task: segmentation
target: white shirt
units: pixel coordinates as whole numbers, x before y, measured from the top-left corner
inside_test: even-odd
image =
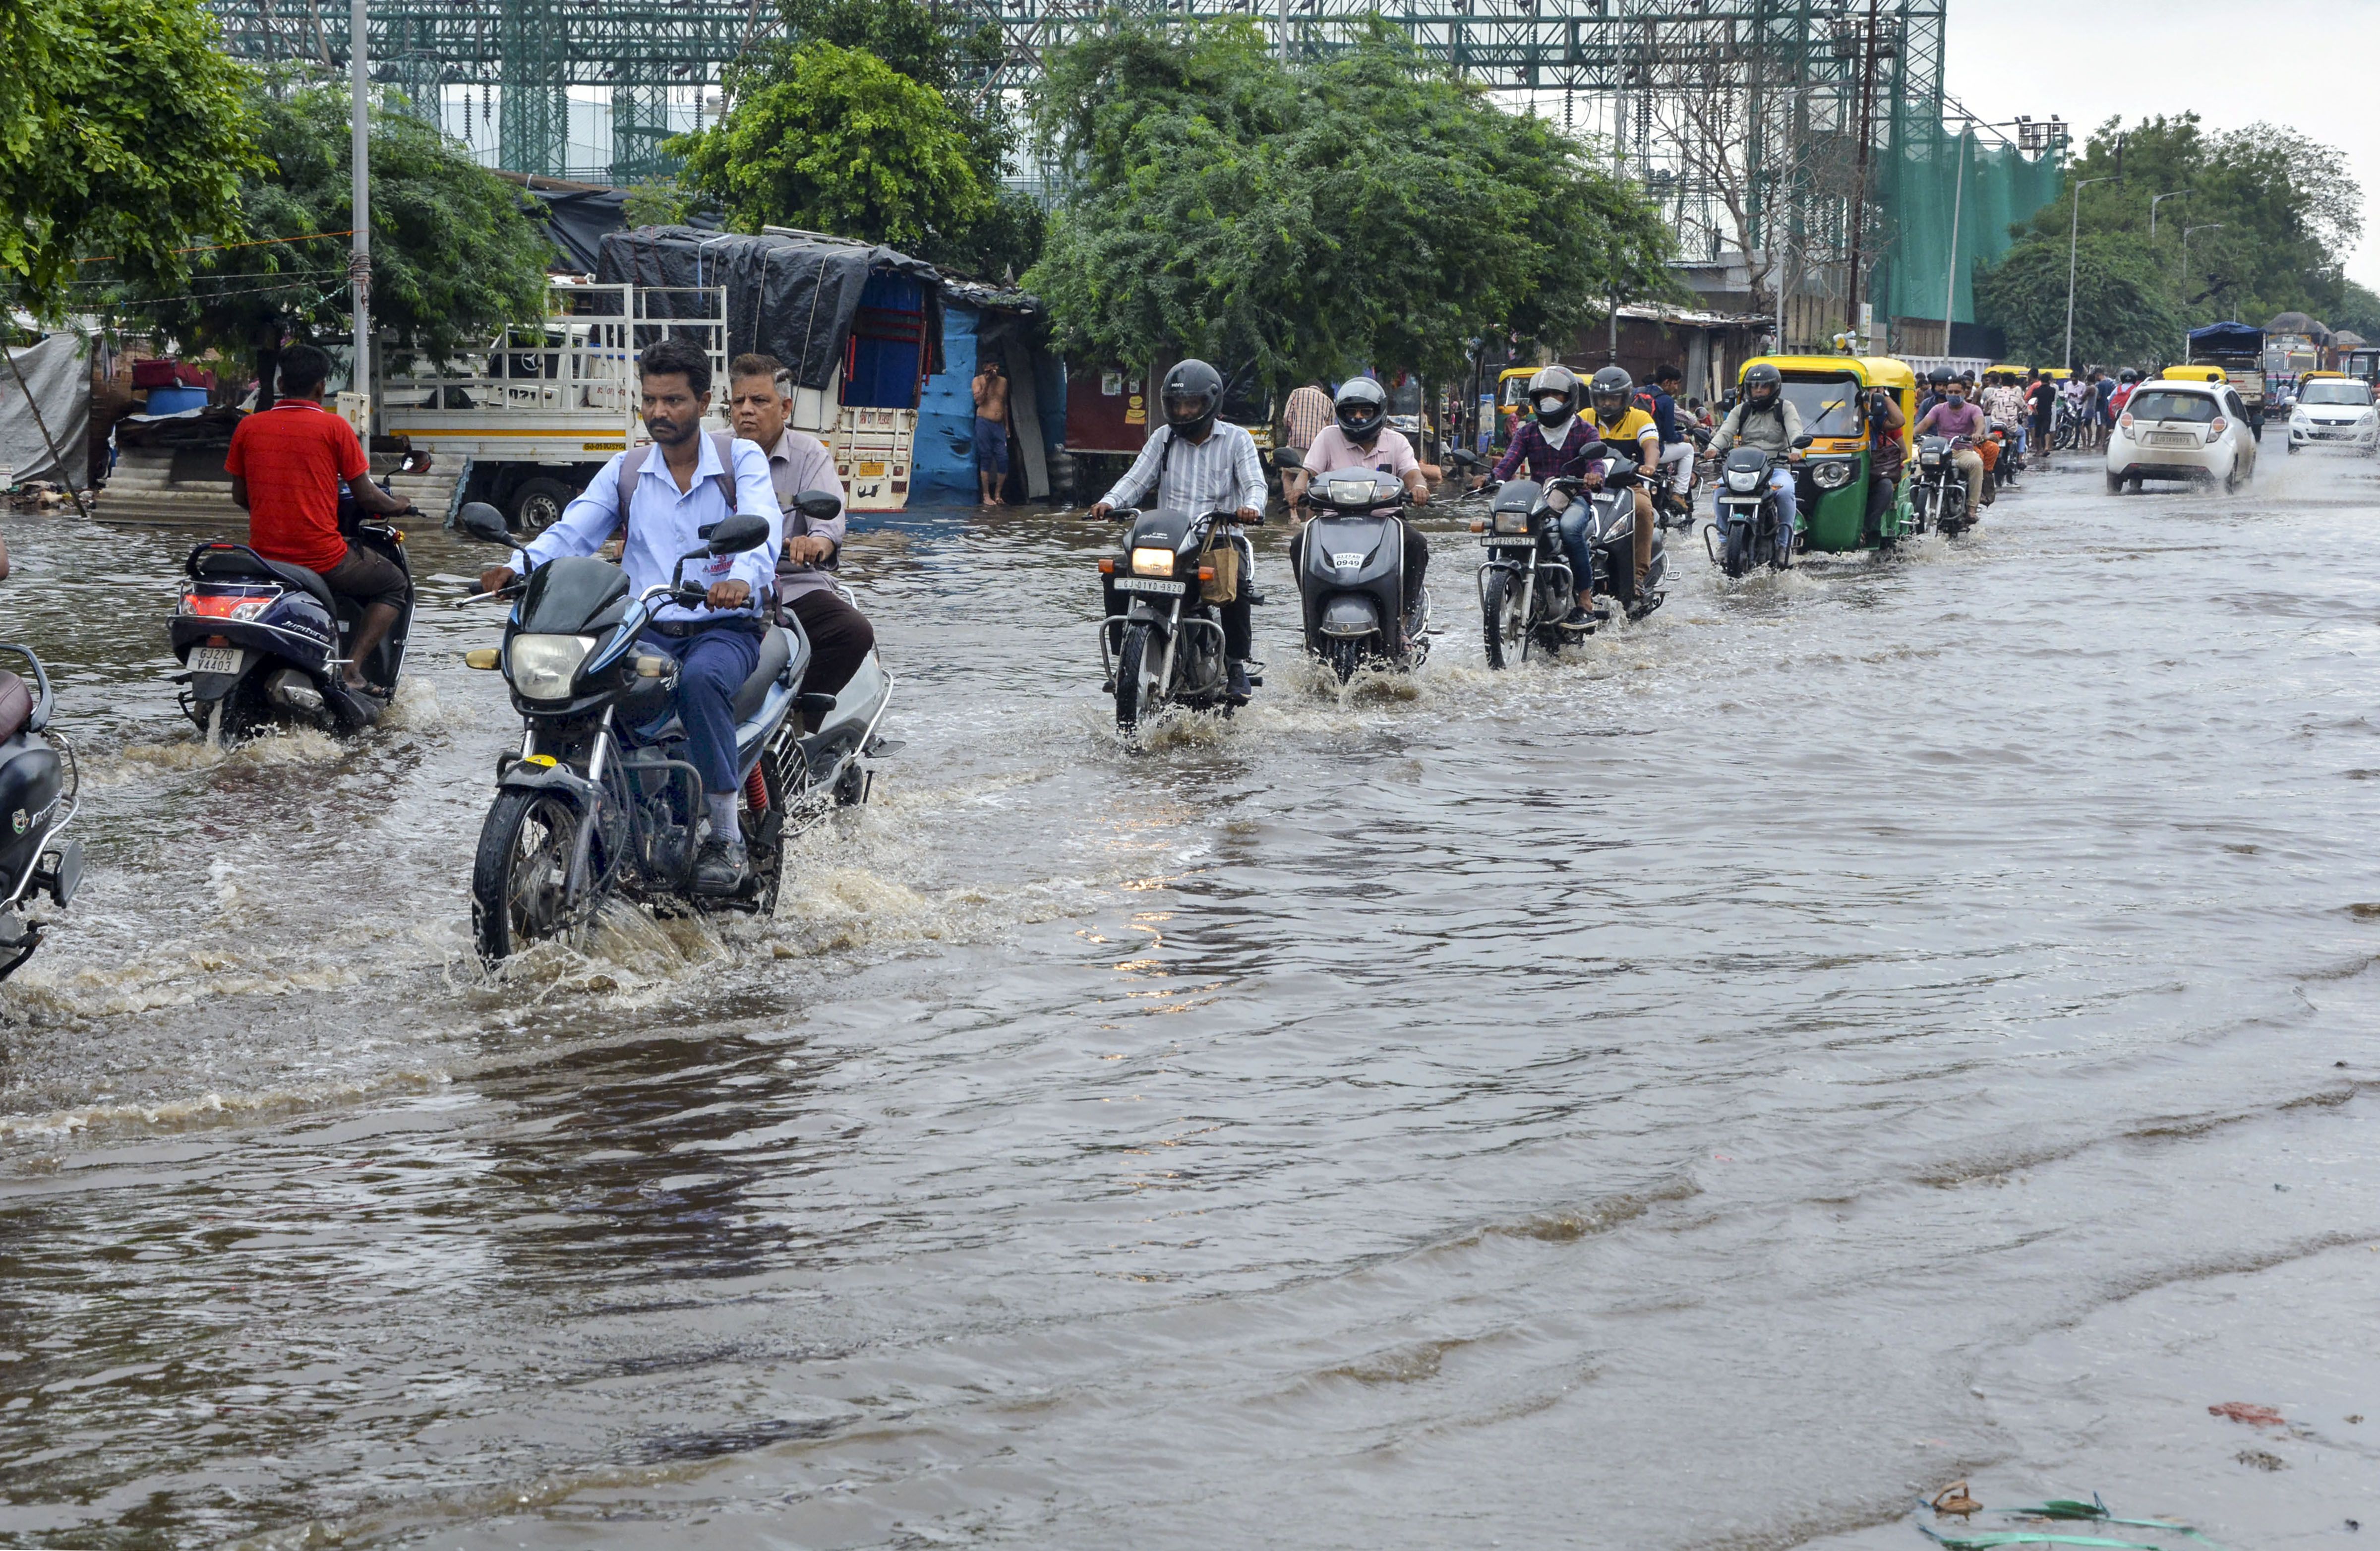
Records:
[[[671,580],[679,557],[704,545],[698,530],[735,514],[726,507],[714,478],[724,471],[710,433],[699,433],[699,461],[688,489],[680,492],[660,445],[648,447],[633,491],[622,563],[636,594]],[[694,610],[674,602],[657,605],[654,618],[681,622],[759,612],[770,593],[775,561],[783,547],[783,520],[771,483],[769,458],[756,443],[739,439],[731,443],[737,511],[768,518],[769,539],[759,548],[731,556],[697,558],[686,563],[686,580],[705,587],[737,578],[751,587],[751,600],[743,611]],[[593,555],[621,526],[617,500],[622,453],[614,456],[545,532],[525,548],[533,565],[565,555]]]
[[[1204,442],[1195,443],[1176,436],[1171,425],[1160,427],[1150,436],[1129,470],[1102,498],[1110,507],[1134,507],[1154,489],[1154,507],[1200,515],[1212,511],[1263,510],[1267,497],[1265,479],[1253,437],[1243,428],[1218,420]],[[1165,465],[1161,481],[1158,471],[1161,461]]]

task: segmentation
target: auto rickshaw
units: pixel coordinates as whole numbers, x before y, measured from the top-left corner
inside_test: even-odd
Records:
[[[1900,358],[1812,355],[1761,357],[1744,362],[1743,371],[1763,361],[1779,369],[1786,398],[1794,405],[1809,444],[1796,468],[1796,485],[1804,531],[1803,549],[1815,552],[1843,553],[1872,548],[1865,536],[1865,509],[1871,470],[1865,422],[1868,390],[1882,387],[1894,393],[1903,416],[1904,475],[1891,508],[1882,518],[1880,537],[1885,547],[1915,531],[1909,502],[1907,470],[1914,462],[1911,431],[1916,418],[1917,379],[1909,364]]]
[[[1530,378],[1545,368],[1536,365],[1506,367],[1500,374],[1495,397],[1495,411],[1490,435],[1490,457],[1499,457],[1509,448],[1516,416],[1526,418],[1526,384]]]

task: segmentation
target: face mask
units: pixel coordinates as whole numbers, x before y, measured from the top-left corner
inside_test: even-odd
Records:
[[[1947,402],[1952,406],[1961,406],[1964,402],[1964,394],[1962,391],[1953,388],[1947,396]]]
[[[1550,418],[1563,417],[1567,409],[1567,401],[1561,397],[1548,396],[1539,398],[1536,402],[1536,409],[1540,416]]]

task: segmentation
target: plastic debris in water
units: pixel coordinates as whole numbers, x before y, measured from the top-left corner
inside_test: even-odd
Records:
[[[2115,1517],[2095,1494],[2093,1500],[2053,1499],[2032,1507],[1988,1510],[1964,1494],[1966,1483],[1958,1483],[1924,1507],[1964,1515],[1989,1510],[2017,1524],[2072,1521],[2161,1532],[2158,1540],[2119,1539],[2102,1535],[2059,1533],[2030,1527],[2003,1530],[1958,1530],[1947,1534],[1935,1530],[1921,1519],[1915,1527],[1929,1539],[1950,1551],[1996,1551],[1999,1548],[2060,1545],[2097,1547],[2105,1551],[2184,1551],[2185,1546],[2206,1547],[2213,1551],[2224,1551],[2216,1543],[2188,1524],[2167,1520],[2135,1519]],[[1946,1503],[1951,1493],[1961,1494],[1957,1499]]]
[[[2287,1424],[2283,1415],[2271,1407],[2246,1402],[2236,1401],[2208,1406],[2208,1413],[2252,1425],[2266,1426],[2281,1426]]]

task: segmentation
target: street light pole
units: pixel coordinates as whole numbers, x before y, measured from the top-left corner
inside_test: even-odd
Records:
[[[1954,174],[1954,200],[1948,256],[1942,351],[1944,357],[1950,357],[1956,284],[1960,270],[1958,244],[1963,188],[1963,168],[1969,129],[1961,127]]]
[[[351,93],[351,252],[349,269],[352,292],[352,389],[365,395],[367,432],[374,420],[371,400],[370,293],[369,124],[370,88],[368,64],[368,0],[351,0],[350,38]]]
[[[2097,182],[2116,180],[2112,176],[2077,181],[2075,188],[2073,211],[2070,234],[2070,276],[2066,312],[2064,366],[2070,374],[2073,369],[2072,333],[2079,240],[2079,214],[2080,198],[2082,188]]]
[[[2173,198],[2182,197],[2195,190],[2186,188],[2153,196],[2151,200],[2150,218],[2148,233],[2149,240],[2153,245],[2156,229],[2157,207],[2163,200]]]

